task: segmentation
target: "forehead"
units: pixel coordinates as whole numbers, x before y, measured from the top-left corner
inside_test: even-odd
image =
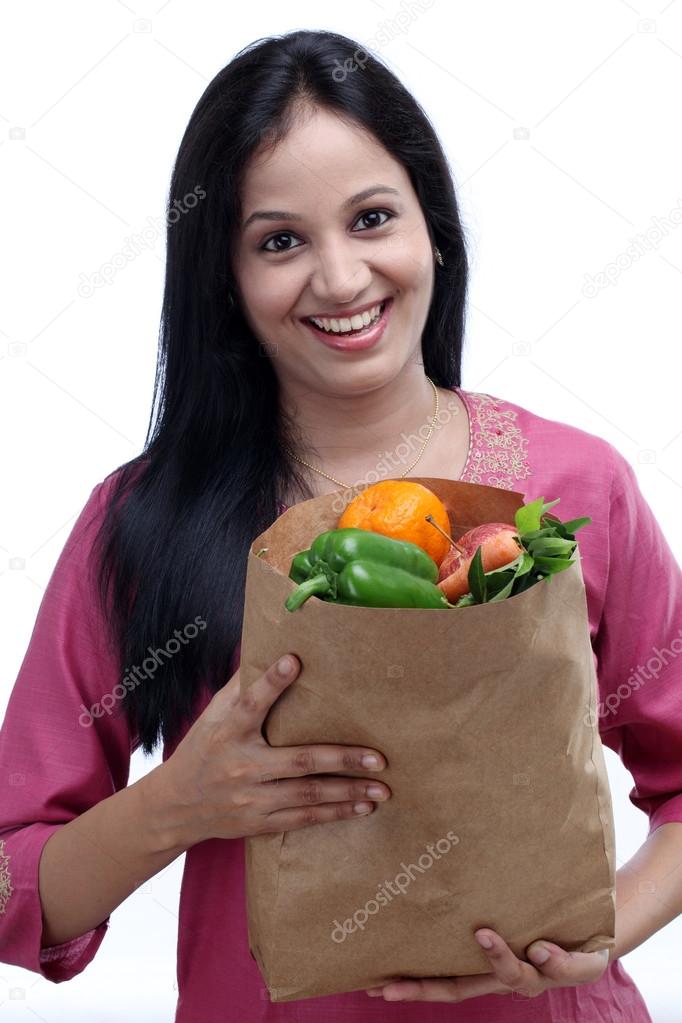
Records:
[[[327,111],[317,110],[295,125],[274,149],[256,152],[246,168],[242,186],[242,201],[245,217],[262,204],[283,209],[312,209],[319,203],[338,206],[350,195],[365,188],[374,181],[380,181],[405,193],[409,187],[409,180],[403,167],[383,147],[378,140],[361,126],[346,121]]]

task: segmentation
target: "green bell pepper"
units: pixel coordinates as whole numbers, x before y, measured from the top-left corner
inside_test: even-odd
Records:
[[[437,585],[438,567],[431,557],[419,546],[408,541],[397,540],[371,531],[352,528],[325,531],[317,537],[309,549],[296,555],[292,561],[289,577],[300,585],[286,598],[285,607],[291,611],[297,610],[312,594],[331,602],[376,607],[408,607],[447,608],[452,606]]]
[[[308,560],[312,568],[320,563],[328,565],[333,572],[340,572],[349,561],[367,559],[400,568],[435,583],[438,578],[438,567],[425,550],[412,542],[395,539],[376,532],[357,528],[341,528],[323,532],[315,539],[308,553]],[[305,561],[297,562],[301,555],[297,555],[293,562],[305,565]]]
[[[312,570],[311,555],[310,548],[297,554],[292,561],[290,569],[289,576],[292,580],[298,583],[302,582],[309,578]]]

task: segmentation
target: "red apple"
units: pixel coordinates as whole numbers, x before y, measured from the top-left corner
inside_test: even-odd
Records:
[[[438,585],[450,602],[454,603],[463,595],[469,592],[468,573],[471,562],[479,546],[482,547],[481,555],[484,572],[492,571],[514,561],[519,555],[522,549],[514,537],[518,532],[515,526],[508,523],[486,523],[473,528],[464,534],[456,542],[458,547],[450,547],[439,567]]]

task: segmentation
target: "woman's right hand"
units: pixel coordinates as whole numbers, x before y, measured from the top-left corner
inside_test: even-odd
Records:
[[[232,838],[297,829],[315,824],[348,819],[374,811],[374,800],[390,798],[391,790],[378,780],[335,776],[335,772],[383,770],[386,761],[378,751],[361,747],[337,745],[308,745],[272,748],[262,735],[262,725],[272,705],[298,675],[301,666],[297,656],[289,654],[291,669],[285,676],[278,673],[276,662],[242,694],[238,670],[224,687],[218,690],[169,758],[155,769],[157,799],[161,798],[169,843],[184,849],[209,838]],[[367,756],[377,757],[377,766],[362,761]]]

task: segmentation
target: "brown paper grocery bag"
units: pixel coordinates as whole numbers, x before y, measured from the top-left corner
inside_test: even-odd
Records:
[[[339,491],[292,506],[255,540],[249,551],[239,684],[247,688],[284,652],[294,652],[302,662],[301,673],[272,708],[263,731],[272,747],[328,743],[374,747],[386,755],[388,767],[378,775],[394,793],[369,816],[246,838],[246,862],[249,945],[275,1003],[374,987],[396,978],[460,976],[489,972],[489,963],[473,937],[474,929],[487,925],[501,934],[519,958],[534,939],[548,939],[569,950],[592,951],[614,947],[615,919],[614,833],[608,781],[597,727],[595,670],[589,635],[585,589],[578,555],[571,567],[497,603],[450,609],[370,608],[333,604],[313,596],[296,613],[284,609],[284,599],[296,585],[287,577],[292,557],[324,530],[336,528],[344,504]],[[448,507],[454,540],[471,526],[492,521],[511,522],[524,496],[501,489],[428,477],[410,477],[434,491]]]

